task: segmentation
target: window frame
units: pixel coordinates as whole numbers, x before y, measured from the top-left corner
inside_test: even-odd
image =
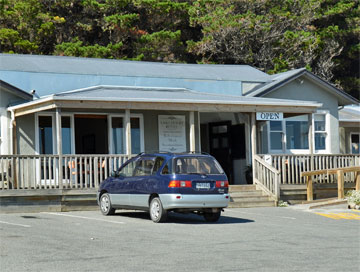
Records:
[[[41,154],[40,153],[40,147],[39,142],[40,138],[39,131],[39,117],[44,116],[50,116],[52,119],[52,130],[53,138],[52,136],[53,146],[53,154],[57,154],[58,153],[56,141],[56,114],[54,113],[35,113],[35,154],[38,155],[43,155]],[[71,153],[65,155],[70,155],[75,154],[76,150],[75,149],[75,136],[74,117],[74,113],[62,113],[60,118],[65,117],[70,117],[71,140]]]
[[[114,151],[113,139],[112,128],[112,118],[122,118],[123,120],[124,127],[123,134],[123,145],[125,149],[123,154],[126,154],[126,129],[124,121],[125,119],[125,114],[108,114],[108,140],[109,144],[108,148],[109,150],[109,154],[115,154]],[[139,118],[140,132],[140,152],[144,152],[145,148],[144,137],[144,125],[143,114],[134,114],[130,113],[130,121],[132,117],[133,118]]]
[[[313,129],[312,132],[313,146],[314,154],[330,154],[330,141],[331,135],[329,131],[330,129],[330,114],[329,110],[319,110],[312,114],[312,125]],[[268,148],[269,154],[305,154],[309,153],[309,149],[287,149],[286,125],[287,117],[280,121],[282,122],[282,131],[272,131],[275,132],[282,132],[282,149],[271,149],[271,142],[270,132],[271,134],[270,125],[270,121],[267,121],[266,127],[267,125]],[[325,144],[325,149],[321,150],[315,149],[315,133],[323,133],[326,135]],[[325,115],[325,131],[315,131],[315,115]]]
[[[352,135],[358,135],[359,137],[359,143],[360,141],[360,132],[350,132],[349,137],[349,149],[350,147],[349,151],[351,151],[348,153],[356,155],[360,154],[360,152],[359,150],[359,153],[353,153],[352,148]],[[359,149],[360,150],[360,146]]]

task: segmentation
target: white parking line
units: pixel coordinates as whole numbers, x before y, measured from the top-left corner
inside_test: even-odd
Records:
[[[246,212],[235,210],[229,209],[225,209],[225,211],[229,212],[240,213],[254,215],[258,215],[264,217],[274,217],[288,219],[295,220],[297,219],[293,217],[279,216],[275,216],[267,215],[256,213]]]
[[[5,224],[10,225],[19,226],[28,228],[32,226],[28,225],[27,225],[12,223],[8,222],[0,221],[1,224]]]
[[[63,216],[77,218],[91,220],[106,222],[111,223],[120,224],[124,224],[124,222],[114,221],[107,220],[95,218],[80,216],[67,214],[61,213],[46,212],[42,212],[42,213],[52,215]]]

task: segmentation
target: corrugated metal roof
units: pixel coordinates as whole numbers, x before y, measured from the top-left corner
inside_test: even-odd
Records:
[[[101,101],[119,101],[142,102],[157,102],[180,103],[199,103],[222,104],[236,105],[237,104],[262,105],[272,105],[301,106],[317,106],[322,105],[316,102],[306,101],[266,98],[259,98],[239,96],[222,95],[210,93],[198,92],[182,88],[161,88],[143,87],[121,86],[95,86],[93,87],[59,93],[42,98],[42,99],[65,100]]]
[[[245,81],[263,82],[269,80],[269,75],[259,70],[247,65],[228,65],[206,64],[184,64],[172,63],[150,62],[133,61],[102,59],[56,56],[0,54],[0,70],[9,71],[17,71],[47,73],[72,74],[130,76],[176,78],[191,79]]]
[[[339,121],[342,122],[356,122],[360,123],[360,106],[358,105],[359,106],[354,106],[346,107],[340,110],[339,113]]]

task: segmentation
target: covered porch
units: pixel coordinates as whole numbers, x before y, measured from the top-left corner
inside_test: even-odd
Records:
[[[97,86],[84,89],[61,93],[9,108],[12,117],[11,124],[11,145],[12,155],[0,155],[0,164],[1,190],[80,189],[96,189],[101,181],[107,177],[127,159],[141,152],[163,151],[174,152],[207,152],[215,156],[227,173],[231,184],[243,184],[245,169],[252,165],[253,182],[269,195],[279,200],[280,184],[301,184],[304,179],[298,178],[303,170],[321,167],[323,162],[338,163],[338,157],[348,165],[356,164],[356,157],[327,156],[325,160],[320,156],[313,156],[313,114],[321,104],[313,102],[230,96],[200,93],[185,89],[154,88],[107,86]],[[256,113],[280,113],[285,117],[307,115],[309,129],[307,138],[309,145],[308,154],[292,156],[288,155],[260,155],[263,143],[259,128],[269,119],[258,119]]]

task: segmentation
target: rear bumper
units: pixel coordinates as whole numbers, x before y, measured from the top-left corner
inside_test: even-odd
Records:
[[[228,206],[229,201],[230,197],[229,194],[211,194],[205,195],[171,194],[160,194],[160,198],[164,209],[169,210],[169,209],[186,208],[192,209],[195,208],[224,208]]]

